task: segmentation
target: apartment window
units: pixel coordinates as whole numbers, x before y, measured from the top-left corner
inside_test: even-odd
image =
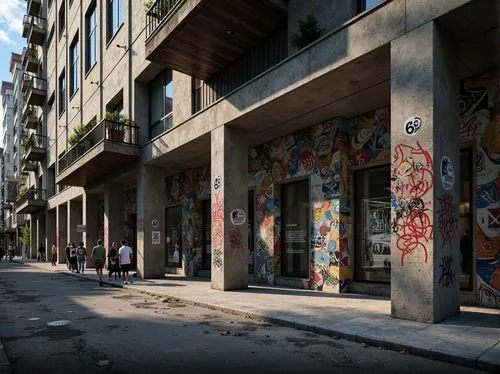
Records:
[[[59,30],[58,28],[59,34],[59,38],[60,38],[64,29],[65,25],[65,5],[64,1],[63,1],[59,10],[59,18],[58,16],[59,24]]]
[[[380,1],[381,0],[358,0],[358,13],[360,13],[372,8],[377,5]]]
[[[85,20],[86,28],[86,73],[90,70],[96,61],[97,55],[97,20],[96,5],[94,2],[90,7],[86,15],[86,22]]]
[[[123,22],[123,0],[108,0],[108,16],[107,20],[108,30],[108,42],[112,38],[117,31],[120,26]]]
[[[80,57],[79,48],[78,33],[74,39],[70,47],[70,98],[74,94],[79,87],[79,73],[80,69],[79,66],[80,62],[79,57]]]
[[[171,70],[164,70],[149,83],[149,108],[150,130],[150,138],[156,137],[168,129],[172,127],[173,95],[172,72]]]
[[[47,40],[47,51],[50,48],[52,40],[53,40],[54,30],[54,25],[52,25],[52,26],[49,33]]]
[[[64,68],[59,78],[59,114],[63,113],[65,109],[66,99],[66,88],[65,75],[65,71]]]

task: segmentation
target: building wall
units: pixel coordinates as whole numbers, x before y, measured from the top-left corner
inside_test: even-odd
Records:
[[[500,90],[498,72],[483,76],[474,77],[461,82],[460,93],[460,133],[462,141],[466,143],[475,143],[476,151],[476,224],[476,249],[477,287],[478,303],[484,306],[500,307]]]

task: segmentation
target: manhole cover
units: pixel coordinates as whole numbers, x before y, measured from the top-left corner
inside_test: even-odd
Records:
[[[56,326],[65,326],[70,324],[70,321],[68,320],[59,320],[55,321],[52,321],[47,323],[47,326],[55,327]]]

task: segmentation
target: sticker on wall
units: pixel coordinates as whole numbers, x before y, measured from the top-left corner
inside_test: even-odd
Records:
[[[242,209],[235,209],[231,211],[230,215],[231,223],[234,225],[242,225],[245,223],[246,219],[246,215],[244,210]]]
[[[161,244],[161,240],[160,240],[161,235],[160,231],[152,231],[152,245]]]
[[[153,218],[152,221],[152,228],[156,229],[159,228],[159,220],[157,218]]]
[[[220,188],[221,184],[221,178],[222,177],[218,176],[214,179],[213,185],[215,190],[218,190]]]
[[[449,190],[453,187],[455,180],[455,174],[453,165],[451,161],[448,156],[443,156],[441,162],[441,179],[443,187],[445,190]]]
[[[413,116],[408,118],[405,122],[404,127],[404,131],[406,135],[411,136],[415,135],[419,130],[421,127],[421,118],[416,116]]]

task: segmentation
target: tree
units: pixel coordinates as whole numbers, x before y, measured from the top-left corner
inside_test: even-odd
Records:
[[[324,29],[319,27],[318,22],[313,13],[309,13],[311,14],[307,14],[304,20],[299,20],[298,23],[299,33],[292,35],[291,40],[293,46],[300,50],[310,44],[316,40],[324,33]]]
[[[26,225],[26,226],[23,227],[22,230],[20,238],[21,243],[25,244],[29,246],[30,244],[31,232],[30,227]]]

